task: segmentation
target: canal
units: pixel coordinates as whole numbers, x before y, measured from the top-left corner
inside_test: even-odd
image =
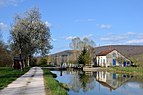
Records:
[[[143,77],[135,76],[124,74],[118,74],[110,72],[104,71],[89,72],[85,72],[77,70],[68,70],[66,71],[51,71],[56,74],[57,74],[57,76],[56,80],[58,80],[60,82],[65,83],[69,86],[70,90],[68,92],[69,95],[143,95]]]

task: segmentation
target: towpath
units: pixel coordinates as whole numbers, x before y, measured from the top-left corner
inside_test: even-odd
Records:
[[[43,72],[41,68],[39,67],[34,67],[32,68],[26,73],[22,76],[18,78],[18,79],[14,81],[10,84],[8,85],[9,86],[0,91],[0,95],[45,95],[45,90],[43,76]]]

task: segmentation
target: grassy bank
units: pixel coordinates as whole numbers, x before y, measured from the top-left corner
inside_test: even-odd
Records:
[[[61,83],[60,83],[53,78],[57,76],[49,71],[51,70],[45,69],[43,69],[44,73],[44,82],[46,89],[46,91],[47,95],[68,95],[66,90],[61,86]]]
[[[29,69],[29,68],[24,69],[24,71],[18,70],[12,69],[14,68],[6,67],[0,67],[0,89],[2,89],[12,82],[13,81],[15,80],[22,75],[26,73]]]
[[[143,75],[143,68],[141,67],[114,67],[109,69],[111,70],[109,71],[113,71],[119,73],[126,73],[130,74]]]

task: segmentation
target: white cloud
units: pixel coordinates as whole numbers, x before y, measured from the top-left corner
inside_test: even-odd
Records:
[[[76,19],[75,22],[95,22],[97,20],[93,19]]]
[[[87,37],[85,38],[90,38],[94,36],[93,34],[89,34],[83,37],[84,38]]]
[[[107,34],[99,38],[100,40],[101,41],[107,44],[111,44],[109,45],[114,44],[118,45],[121,44],[143,44],[143,37],[140,37],[141,33],[129,32],[127,32],[123,34]]]
[[[0,29],[1,31],[7,28],[7,25],[2,22],[0,22]]]
[[[26,0],[0,0],[0,7],[6,6],[9,5],[17,6],[18,4],[25,1]]]
[[[127,35],[135,35],[137,33],[131,32],[127,32]]]
[[[100,40],[103,41],[108,41],[112,40],[111,37],[101,37]]]
[[[136,39],[139,38],[139,37],[141,34],[138,34],[134,32],[127,32],[122,34],[112,34],[112,33],[109,33],[105,35],[100,38],[101,41],[123,41],[123,40],[126,40],[126,41],[133,38],[136,38]],[[143,37],[142,37],[143,38]],[[141,39],[141,38],[140,39]]]
[[[45,23],[47,27],[51,28],[52,26],[52,24],[47,21]]]
[[[71,36],[64,38],[67,40],[71,40],[77,37],[78,36]]]
[[[129,44],[143,44],[143,39],[133,39],[135,40],[130,40],[125,43]]]
[[[98,24],[96,25],[100,27],[98,28],[105,29],[111,29],[113,27],[109,24]]]
[[[87,34],[89,35],[81,36],[74,36],[62,37],[67,40],[71,40],[78,37],[82,39],[85,38],[85,37],[89,39],[90,38],[94,36],[93,34]]]
[[[116,42],[114,41],[124,40],[128,38],[128,36],[120,35],[109,35],[107,36],[101,37],[100,40],[103,41],[109,41],[114,42],[112,41]]]

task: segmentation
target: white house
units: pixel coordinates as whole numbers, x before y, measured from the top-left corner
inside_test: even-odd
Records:
[[[119,52],[115,49],[110,49],[112,50],[106,50],[102,51],[96,55],[97,65],[98,66],[104,67],[115,66],[120,66],[125,67],[130,65],[131,63],[131,61],[127,58],[124,56]]]

